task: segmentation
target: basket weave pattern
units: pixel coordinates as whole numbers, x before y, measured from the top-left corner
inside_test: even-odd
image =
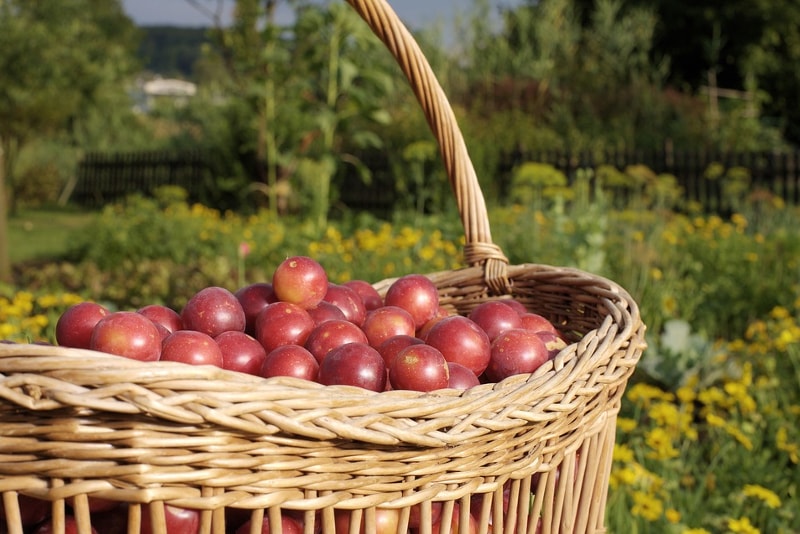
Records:
[[[533,374],[514,376],[496,384],[484,384],[467,391],[445,390],[427,394],[408,391],[371,392],[344,386],[326,386],[288,378],[263,379],[217,369],[164,362],[143,363],[90,351],[38,345],[0,345],[0,488],[8,533],[22,534],[18,494],[50,500],[57,532],[69,506],[82,534],[90,532],[89,496],[126,502],[128,533],[138,532],[143,512],[151,514],[154,531],[165,533],[164,504],[202,510],[201,533],[226,533],[226,507],[250,510],[255,523],[269,516],[275,534],[279,534],[281,511],[294,510],[304,513],[306,534],[334,532],[334,508],[352,510],[352,520],[363,519],[367,533],[374,531],[376,507],[400,509],[400,531],[406,531],[412,505],[421,505],[420,534],[431,533],[432,503],[443,502],[445,517],[457,502],[463,514],[475,505],[481,532],[544,532],[602,532],[617,414],[622,394],[644,348],[644,326],[633,298],[614,282],[578,270],[534,264],[510,265],[492,240],[483,198],[450,106],[413,39],[383,0],[348,0],[398,59],[440,144],[465,230],[467,268],[427,275],[438,285],[442,305],[464,314],[486,300],[513,297],[555,323],[572,343]],[[383,294],[392,280],[374,284]],[[503,490],[510,496],[504,509]]]

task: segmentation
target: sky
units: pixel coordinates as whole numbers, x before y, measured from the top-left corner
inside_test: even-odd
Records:
[[[127,14],[139,25],[207,26],[211,24],[209,17],[194,7],[186,0],[123,0],[122,3]],[[468,12],[472,4],[472,0],[389,0],[390,4],[407,26],[414,30],[438,24],[445,30],[450,29],[457,14]],[[522,0],[491,0],[490,4],[494,7],[519,5]],[[218,0],[197,0],[197,2],[207,6],[212,13],[216,9]],[[278,4],[283,7],[278,12],[278,18],[290,16],[285,4]],[[225,0],[226,10],[235,3],[234,0]]]

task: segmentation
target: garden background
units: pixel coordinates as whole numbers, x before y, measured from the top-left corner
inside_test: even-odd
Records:
[[[664,2],[546,0],[503,12],[500,28],[488,27],[488,4],[474,1],[458,22],[457,43],[445,47],[435,26],[419,32],[419,39],[453,103],[490,208],[493,237],[513,263],[532,262],[573,266],[614,279],[633,293],[648,327],[648,348],[626,394],[618,434],[608,511],[610,532],[800,532],[800,486],[800,319],[798,209],[768,182],[753,182],[752,169],[721,160],[710,163],[701,177],[723,192],[726,210],[688,201],[679,176],[657,172],[639,162],[603,161],[606,151],[648,149],[789,153],[797,148],[800,75],[790,67],[800,61],[800,8],[794,2]],[[269,17],[277,2],[239,0],[233,25],[174,33],[193,43],[160,73],[192,79],[199,90],[189,99],[159,99],[144,109],[133,106],[137,78],[147,78],[152,38],[169,30],[137,29],[113,0],[0,1],[0,71],[17,75],[0,77],[0,277],[0,338],[21,341],[51,340],[56,317],[71,303],[88,298],[122,310],[159,302],[178,308],[199,288],[215,284],[233,289],[264,278],[288,254],[317,257],[335,280],[361,278],[373,281],[403,274],[461,267],[462,230],[434,142],[415,101],[388,54],[345,4],[290,2],[298,15],[291,26],[279,26]],[[88,210],[72,200],[80,160],[90,151],[129,152],[137,150],[201,150],[213,167],[200,188],[159,187]],[[526,160],[502,169],[503,154],[536,150],[582,151],[594,154],[593,164],[564,172],[542,161]],[[343,191],[380,182],[391,194],[390,207],[372,210],[347,205]]]

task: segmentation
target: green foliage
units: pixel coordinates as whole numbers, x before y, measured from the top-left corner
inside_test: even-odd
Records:
[[[800,213],[771,197],[747,197],[740,211],[725,220],[717,216],[691,216],[664,209],[654,210],[660,178],[639,167],[622,173],[624,181],[643,186],[641,200],[617,210],[610,190],[588,169],[576,174],[570,196],[539,211],[521,203],[491,210],[493,236],[513,263],[533,262],[580,268],[613,279],[631,292],[648,327],[648,347],[623,401],[608,508],[608,525],[613,531],[682,532],[691,527],[721,533],[747,521],[766,532],[795,531],[800,435],[789,422],[796,420],[800,374],[800,284],[800,240],[795,232]],[[457,216],[398,212],[390,222],[362,213],[351,213],[331,223],[320,237],[304,219],[276,218],[266,210],[245,216],[187,204],[181,191],[166,189],[154,199],[134,198],[101,214],[77,263],[48,264],[22,272],[24,291],[0,296],[0,334],[22,340],[48,336],[48,317],[41,299],[67,291],[123,309],[160,301],[179,309],[194,291],[212,284],[235,289],[245,282],[264,281],[286,255],[303,254],[318,258],[336,282],[359,277],[373,282],[407,273],[449,270],[462,266],[462,238]],[[716,166],[708,175],[722,179],[727,170]]]
[[[542,209],[547,201],[559,198],[569,197],[571,192],[568,188],[566,175],[551,165],[547,164],[528,162],[519,166],[512,171],[510,194],[510,200],[515,203],[532,206],[536,209]]]

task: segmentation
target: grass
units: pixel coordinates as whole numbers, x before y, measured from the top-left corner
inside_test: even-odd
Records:
[[[69,251],[72,241],[87,226],[96,213],[89,211],[80,211],[73,208],[21,208],[16,215],[12,216],[9,221],[9,241],[10,259],[13,264],[20,263],[32,260],[57,258]]]

